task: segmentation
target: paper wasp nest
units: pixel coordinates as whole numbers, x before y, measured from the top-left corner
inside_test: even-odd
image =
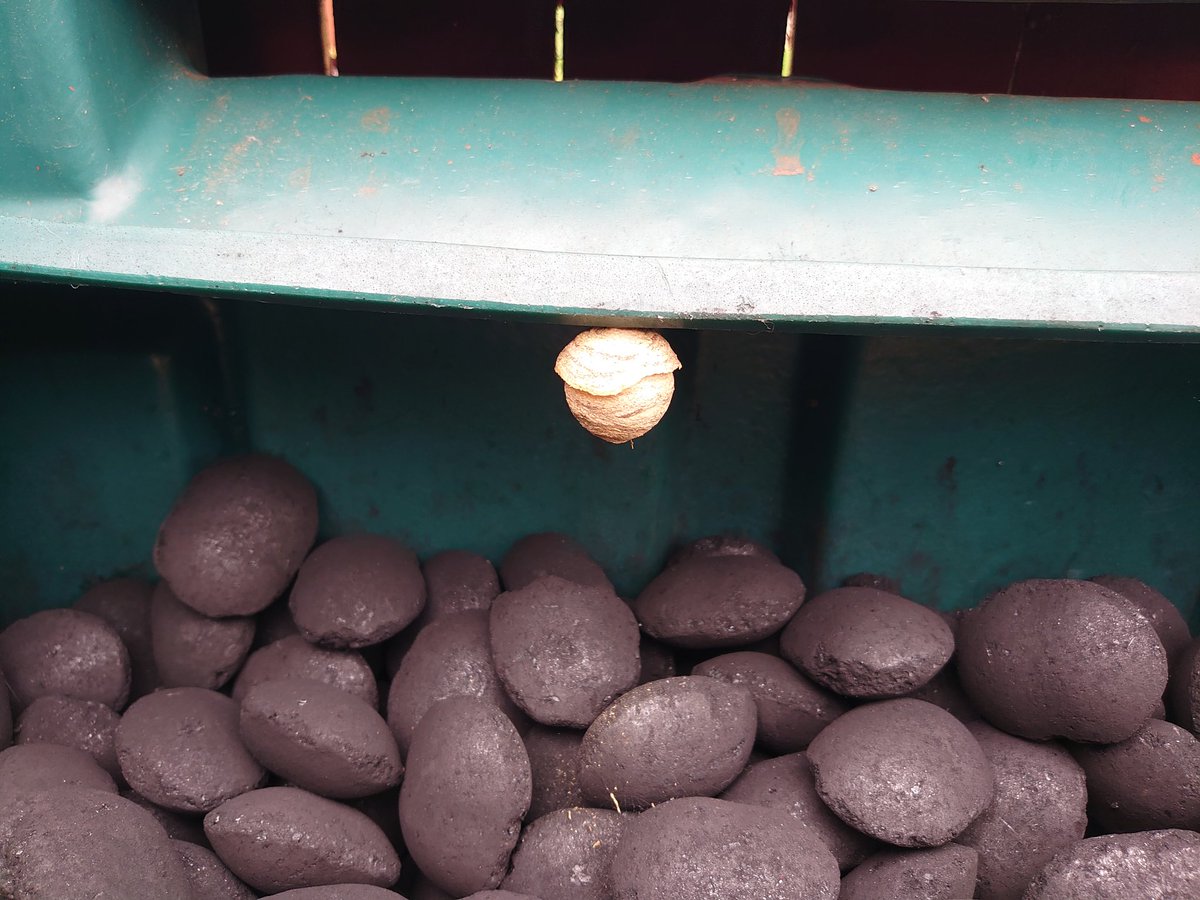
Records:
[[[656,332],[645,330],[605,328],[588,330],[578,335],[558,356],[554,371],[563,379],[567,405],[575,417],[589,432],[610,443],[619,444],[642,436],[657,424],[668,408],[674,391],[674,371],[682,366],[666,339]]]

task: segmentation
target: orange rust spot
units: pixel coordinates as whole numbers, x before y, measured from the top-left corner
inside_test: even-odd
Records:
[[[375,186],[370,184],[366,184],[357,189],[356,195],[360,197],[368,197],[378,195],[378,188]]]
[[[610,134],[609,138],[610,142],[622,149],[627,149],[637,142],[641,132],[637,126],[631,126],[622,135]]]
[[[1139,115],[1138,118],[1139,122],[1146,124],[1151,123],[1152,120],[1148,117],[1144,115]]]
[[[800,120],[799,113],[793,109],[785,108],[777,111],[776,115],[776,119],[780,137],[782,141],[787,142],[794,140],[797,134]]]
[[[366,112],[362,117],[360,121],[361,127],[366,130],[387,133],[390,129],[390,121],[391,113],[389,107],[377,107]]]
[[[805,174],[806,170],[802,164],[798,156],[782,155],[776,154],[776,164],[772,173],[775,176],[792,176]]]
[[[1200,152],[1196,152],[1191,155],[1191,163],[1196,166],[1200,166]]]
[[[800,159],[798,151],[805,141],[796,142],[800,121],[800,115],[795,109],[785,108],[777,111],[776,115],[778,139],[772,151],[775,162],[772,174],[776,176],[791,176],[804,174],[806,170]]]
[[[256,135],[247,135],[232,146],[206,181],[205,191],[212,192],[226,183],[235,179],[238,175],[243,159],[253,145],[262,143]]]
[[[182,64],[176,64],[174,67],[175,71],[174,78],[177,79],[181,77],[196,81],[207,81],[208,77],[202,73]]]

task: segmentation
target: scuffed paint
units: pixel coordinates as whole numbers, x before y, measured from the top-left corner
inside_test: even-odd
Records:
[[[100,224],[113,222],[134,203],[142,188],[141,179],[134,173],[123,173],[107,177],[97,183],[93,190],[91,199],[88,205],[88,217],[90,222]]]
[[[805,174],[807,170],[801,160],[798,152],[803,143],[803,139],[797,140],[800,122],[799,112],[792,108],[782,108],[775,113],[778,135],[777,142],[772,151],[774,158],[774,166],[770,173],[775,176],[793,176]]]
[[[365,130],[382,133],[386,133],[390,131],[390,124],[391,112],[389,108],[385,106],[381,106],[369,110],[362,116],[360,121],[361,127]]]
[[[791,176],[805,174],[806,170],[798,156],[781,155],[777,154],[775,166],[772,172],[773,176]]]

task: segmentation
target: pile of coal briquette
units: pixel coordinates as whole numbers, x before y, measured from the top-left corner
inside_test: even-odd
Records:
[[[1173,604],[1141,581],[1118,576],[1020,581],[999,590],[965,613],[938,612],[907,599],[888,577],[864,574],[810,598],[800,577],[757,542],[731,537],[702,538],[680,548],[635,600],[619,598],[605,571],[571,537],[547,532],[518,539],[496,566],[478,554],[452,549],[421,560],[399,540],[376,534],[341,535],[317,544],[317,492],[299,471],[276,457],[246,456],[222,461],[196,474],[165,517],[153,553],[157,584],[122,577],[92,585],[71,608],[44,610],[6,625],[0,642],[0,898],[220,900],[268,895],[303,900],[472,898],[570,900],[918,900],[1200,897],[1200,651]]]

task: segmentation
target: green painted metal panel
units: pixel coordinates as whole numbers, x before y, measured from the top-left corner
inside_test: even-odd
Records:
[[[1194,610],[1200,595],[1194,547],[1200,545],[1200,525],[1190,513],[1200,505],[1200,472],[1193,449],[1200,440],[1200,358],[1193,347],[973,339],[949,340],[879,338],[864,343],[851,387],[840,410],[836,456],[829,485],[820,552],[821,579],[827,582],[873,566],[899,577],[913,596],[952,606],[969,606],[998,586],[1027,577],[1088,577],[1112,569],[1157,585],[1185,610]]]
[[[148,25],[136,0],[40,3],[22,0],[0,10],[0,32],[13,47],[35,30],[41,52],[0,61],[16,99],[7,119],[17,147],[0,180],[0,271],[36,277],[394,304],[686,319],[995,325],[1196,333],[1200,327],[1200,104],[876,92],[812,83],[711,82],[687,85],[300,77],[209,80],[195,74],[175,37],[187,29]],[[71,63],[92,86],[81,103],[59,69],[86,34],[88,46],[108,47]]]

